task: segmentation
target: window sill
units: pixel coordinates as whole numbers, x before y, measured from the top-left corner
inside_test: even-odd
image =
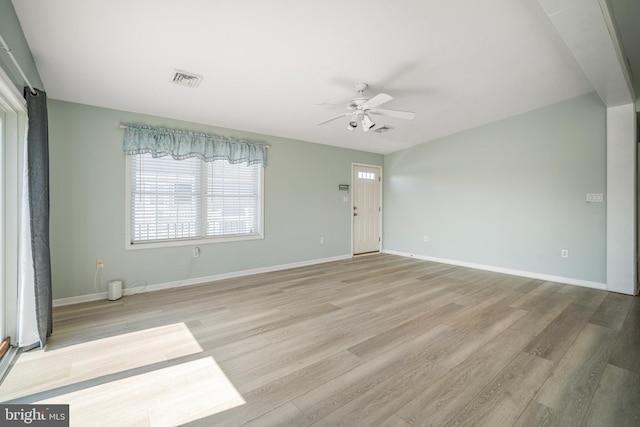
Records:
[[[186,239],[166,241],[159,241],[144,243],[146,242],[135,243],[127,242],[124,250],[135,250],[161,248],[165,248],[187,246],[199,246],[203,245],[223,243],[264,239],[263,234],[254,234],[250,235],[239,235],[223,237]]]

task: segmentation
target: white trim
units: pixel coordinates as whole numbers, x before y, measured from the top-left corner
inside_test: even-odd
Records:
[[[26,100],[20,93],[14,85],[9,77],[1,67],[0,70],[0,88],[2,91],[3,99],[8,103],[12,110],[19,113],[26,113]]]
[[[81,303],[105,299],[107,298],[107,292],[102,292],[100,293],[89,294],[78,296],[65,298],[55,299],[53,301],[53,307],[65,306],[68,305]]]
[[[187,279],[144,286],[124,289],[124,295],[131,295],[179,287],[196,285],[228,279],[295,268],[309,266],[348,259],[352,258],[352,254],[346,254],[338,256],[326,258],[265,267],[201,277]],[[53,306],[55,307],[91,301],[106,299],[107,292],[97,293],[53,300]]]
[[[131,194],[130,190],[131,182],[131,163],[130,156],[123,154],[125,158],[125,187],[124,191],[125,197],[125,213],[124,211],[125,219],[125,250],[128,250],[132,248],[131,237]],[[55,300],[54,305],[55,307]]]
[[[606,189],[607,193],[606,214],[606,281],[608,288],[612,291],[632,295],[636,294],[637,272],[637,217],[637,152],[636,125],[637,115],[633,104],[606,108]]]
[[[12,50],[11,50],[2,36],[0,34],[0,47],[6,52],[9,57],[25,83],[29,87],[31,94],[36,94],[35,90],[25,73],[13,54]]]
[[[500,273],[517,276],[565,284],[573,285],[602,290],[607,290],[606,284],[597,282],[593,282],[584,280],[558,276],[537,273],[492,266],[467,262],[415,254],[391,250],[384,250],[383,253],[441,263]]]
[[[191,239],[179,239],[153,242],[131,243],[124,248],[127,250],[140,250],[186,246],[201,246],[209,244],[255,240],[260,240],[264,239],[264,234],[252,234],[250,235],[238,235],[223,237],[197,238]]]
[[[0,149],[1,174],[0,181],[3,199],[0,203],[2,211],[0,223],[0,233],[2,249],[0,249],[0,269],[2,273],[0,291],[4,293],[0,298],[0,302],[4,307],[4,318],[1,326],[4,330],[0,331],[0,335],[10,336],[12,340],[11,344],[15,346],[18,333],[18,297],[20,237],[19,231],[21,218],[23,149],[24,149],[27,121],[26,101],[4,70],[0,67],[0,108],[3,112],[4,122],[2,129],[4,140]]]

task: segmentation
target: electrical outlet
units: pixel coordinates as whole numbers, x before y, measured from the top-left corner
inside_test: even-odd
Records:
[[[561,257],[564,258],[568,258],[569,256],[569,251],[567,249],[563,249],[562,251],[561,249]]]
[[[428,236],[429,235],[423,235],[423,242],[427,243],[429,239]]]
[[[324,237],[320,237],[320,244],[324,244],[325,242],[325,241]]]
[[[194,247],[192,250],[192,254],[194,258],[195,258],[199,257],[200,253],[200,248],[198,247]]]
[[[96,261],[96,268],[100,269],[104,268],[104,263],[103,259],[99,258]]]

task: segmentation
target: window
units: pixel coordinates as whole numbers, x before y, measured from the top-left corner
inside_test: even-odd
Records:
[[[375,180],[376,178],[376,174],[372,172],[368,172],[358,171],[358,178],[360,179],[371,180]]]
[[[149,154],[128,156],[129,228],[128,245],[134,246],[142,243],[146,247],[152,242],[160,245],[193,244],[194,240],[221,241],[262,238],[262,193],[263,165],[231,164],[225,161],[205,162],[197,158],[175,160],[169,156],[154,158]]]

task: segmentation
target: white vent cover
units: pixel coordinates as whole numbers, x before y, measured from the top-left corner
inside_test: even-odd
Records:
[[[374,130],[374,132],[380,133],[384,133],[389,131],[393,129],[394,128],[384,125],[380,127],[379,127]]]
[[[203,78],[202,76],[192,73],[181,70],[175,69],[170,81],[176,84],[193,88],[196,88],[200,83]]]

